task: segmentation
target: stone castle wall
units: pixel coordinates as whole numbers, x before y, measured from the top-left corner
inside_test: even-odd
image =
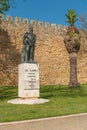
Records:
[[[36,60],[39,64],[40,68],[40,84],[49,85],[51,85],[56,84],[54,85],[61,84],[68,84],[69,80],[69,56],[66,50],[63,40],[63,33],[66,28],[67,27],[62,27],[62,25],[51,24],[51,26],[47,21],[46,23],[40,22],[36,23],[34,20],[28,21],[28,19],[24,19],[22,20],[18,17],[16,17],[14,21],[11,16],[8,16],[5,21],[4,17],[3,16],[1,21],[0,28],[0,85],[16,85],[17,87],[18,81],[18,64],[20,63],[22,47],[23,36],[26,31],[28,31],[29,26],[32,25],[33,25],[34,29],[34,33],[36,34],[37,38],[35,52],[35,62]],[[83,38],[82,40],[81,47],[80,51],[78,55],[78,81],[81,83],[87,83],[87,57],[86,42],[86,38],[84,34],[83,33]]]

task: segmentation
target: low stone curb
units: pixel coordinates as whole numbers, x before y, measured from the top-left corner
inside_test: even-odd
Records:
[[[80,113],[82,114],[78,114],[68,115],[55,117],[44,118],[38,119],[26,120],[20,121],[6,122],[0,123],[0,125],[7,125],[14,124],[18,124],[21,123],[19,124],[23,123],[27,123],[25,122],[29,123],[32,122],[36,122],[48,120],[58,119],[62,119],[66,118],[75,117],[86,115],[87,115],[87,113]]]

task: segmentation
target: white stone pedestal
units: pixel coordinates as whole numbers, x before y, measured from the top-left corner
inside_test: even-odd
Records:
[[[38,64],[30,63],[23,63],[19,65],[18,68],[18,96],[22,98],[38,98],[39,96],[39,87],[40,89],[39,84],[39,65]]]
[[[40,89],[39,80],[39,65],[35,63],[23,63],[19,65],[18,68],[18,96],[21,98],[15,99],[8,101],[8,103],[17,104],[39,104],[47,102],[49,102],[49,100],[45,99],[39,98],[40,94],[40,90],[38,89]]]

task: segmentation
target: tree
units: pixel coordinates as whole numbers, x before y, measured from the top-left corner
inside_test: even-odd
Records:
[[[2,14],[6,13],[4,12],[9,10],[11,6],[14,7],[16,6],[16,4],[15,0],[0,0],[0,13]],[[24,1],[26,0],[22,0]]]
[[[69,27],[68,25],[66,33],[64,40],[65,46],[69,54],[70,64],[70,76],[69,87],[76,87],[80,85],[77,80],[77,54],[80,48],[80,35],[79,31],[74,25],[77,20],[77,15],[76,15],[74,10],[68,10],[68,12],[65,16],[67,17],[67,22],[69,23]]]
[[[0,13],[3,14],[4,14],[4,12],[9,10],[10,6],[9,1],[11,0],[0,0]]]

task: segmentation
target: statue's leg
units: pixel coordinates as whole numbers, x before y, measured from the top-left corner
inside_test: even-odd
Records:
[[[29,62],[30,58],[30,46],[28,44],[27,55],[27,59]]]
[[[25,62],[27,62],[27,52],[25,52]]]
[[[21,62],[24,62],[25,60],[25,53],[24,48],[23,48],[21,56]]]
[[[32,46],[31,49],[30,58],[33,62],[34,60],[34,54],[35,46]]]
[[[29,61],[28,60],[27,51],[27,46],[26,44],[25,53],[25,62]]]

